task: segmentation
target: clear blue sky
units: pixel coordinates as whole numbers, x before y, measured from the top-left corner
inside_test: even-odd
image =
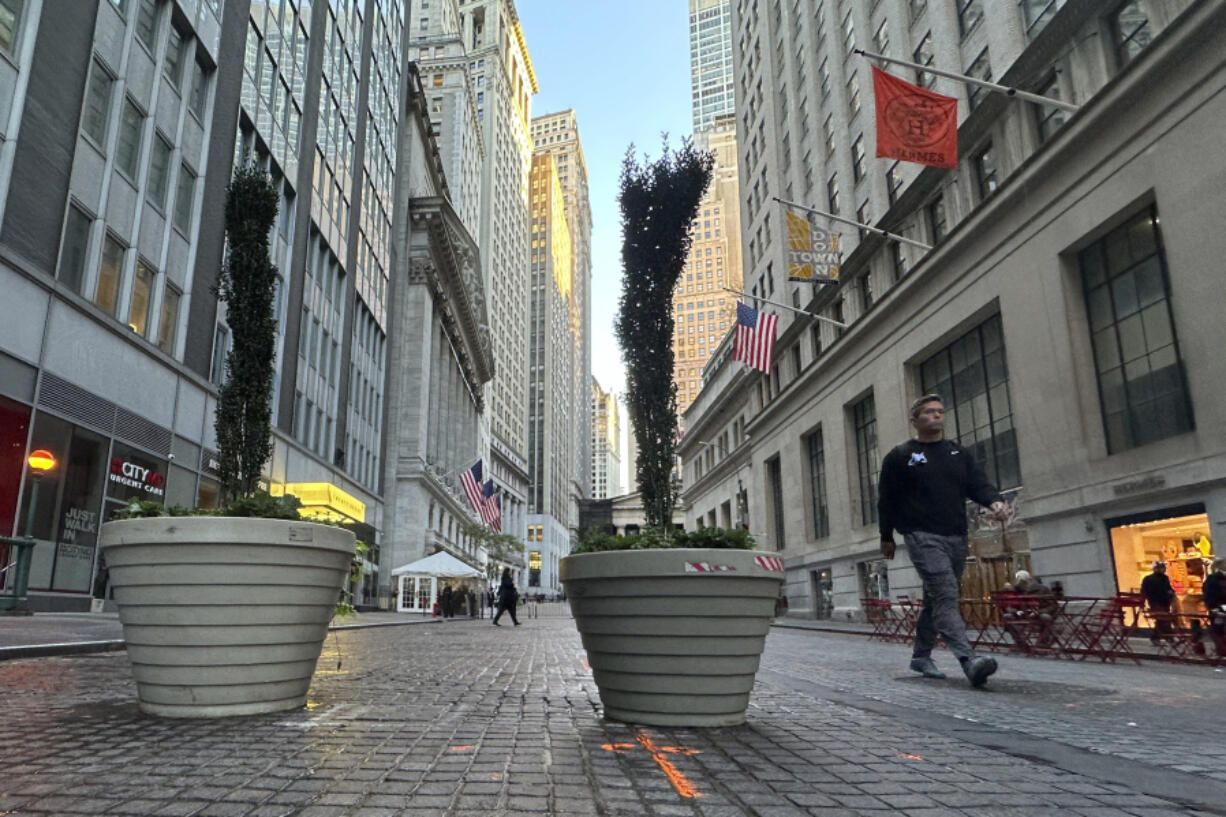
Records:
[[[666,131],[673,146],[691,133],[688,4],[683,0],[624,0],[614,3],[585,0],[515,0],[540,88],[532,103],[534,116],[574,107],[588,167],[593,224],[592,247],[592,372],[604,389],[624,389],[624,373],[612,326],[621,290],[621,229],[616,197],[621,162],[627,147],[633,143],[640,158],[645,151],[652,159],[660,155],[661,133]]]

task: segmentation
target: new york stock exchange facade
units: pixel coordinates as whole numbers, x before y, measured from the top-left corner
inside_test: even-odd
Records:
[[[1028,104],[989,94],[960,124],[960,168],[923,170],[874,224],[933,246],[926,252],[867,234],[843,260],[839,286],[823,288],[800,306],[848,324],[845,330],[800,316],[782,316],[772,371],[764,375],[732,360],[730,335],[705,369],[703,391],[685,415],[682,457],[687,527],[746,524],[761,548],[784,556],[790,616],[848,619],[861,618],[863,598],[920,597],[920,583],[902,547],[892,563],[880,559],[875,488],[883,456],[911,435],[906,408],[921,393],[940,392],[947,407],[946,432],[975,454],[991,480],[1016,501],[1021,521],[1004,533],[970,509],[971,553],[963,595],[986,595],[1024,566],[1072,596],[1107,596],[1137,589],[1155,560],[1164,560],[1185,605],[1196,602],[1206,561],[1226,550],[1226,324],[1222,317],[1222,259],[1226,257],[1226,152],[1216,149],[1226,117],[1226,6],[1220,3],[1183,4],[1131,63],[1115,65],[1092,34],[1098,21],[1071,4],[999,80],[1020,82],[1057,71],[1060,97],[1080,105],[1056,130]],[[982,146],[994,150],[993,184],[982,185]]]

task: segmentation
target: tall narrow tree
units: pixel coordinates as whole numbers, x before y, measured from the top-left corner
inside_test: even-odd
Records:
[[[276,320],[273,311],[276,271],[269,254],[269,236],[278,211],[278,194],[266,172],[255,164],[245,163],[236,170],[227,191],[225,214],[228,257],[219,277],[218,298],[227,304],[227,322],[233,341],[226,362],[226,380],[221,388],[214,425],[220,452],[219,472],[223,495],[231,501],[254,493],[263,467],[271,455],[271,395],[275,349]]]
[[[623,232],[623,289],[616,324],[616,332],[627,372],[627,405],[639,449],[636,473],[648,526],[669,531],[675,502],[672,474],[675,461],[677,423],[673,341],[674,326],[672,302],[674,288],[684,268],[691,244],[690,228],[712,175],[713,154],[697,151],[689,139],[684,139],[679,150],[673,152],[665,142],[660,158],[639,164],[631,146],[623,162],[619,195]]]

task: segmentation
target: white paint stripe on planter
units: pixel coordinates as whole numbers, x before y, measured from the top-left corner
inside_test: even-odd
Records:
[[[143,712],[172,717],[211,717],[271,712],[303,706],[338,593],[354,552],[354,534],[338,528],[297,521],[214,517],[186,517],[125,520],[103,524],[101,538]]]
[[[560,573],[608,718],[647,725],[670,726],[723,726],[744,723],[750,693],[783,578],[778,558],[755,551],[712,549],[666,549],[577,554],[561,560]]]

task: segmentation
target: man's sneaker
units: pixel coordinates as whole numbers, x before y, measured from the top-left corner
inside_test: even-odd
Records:
[[[933,679],[945,679],[946,675],[937,668],[934,662],[929,656],[925,658],[913,658],[910,663],[910,669],[915,672],[920,673],[923,677]]]
[[[997,663],[995,659],[985,656],[980,656],[963,663],[964,671],[972,687],[978,688],[983,686],[989,677],[997,671]]]

